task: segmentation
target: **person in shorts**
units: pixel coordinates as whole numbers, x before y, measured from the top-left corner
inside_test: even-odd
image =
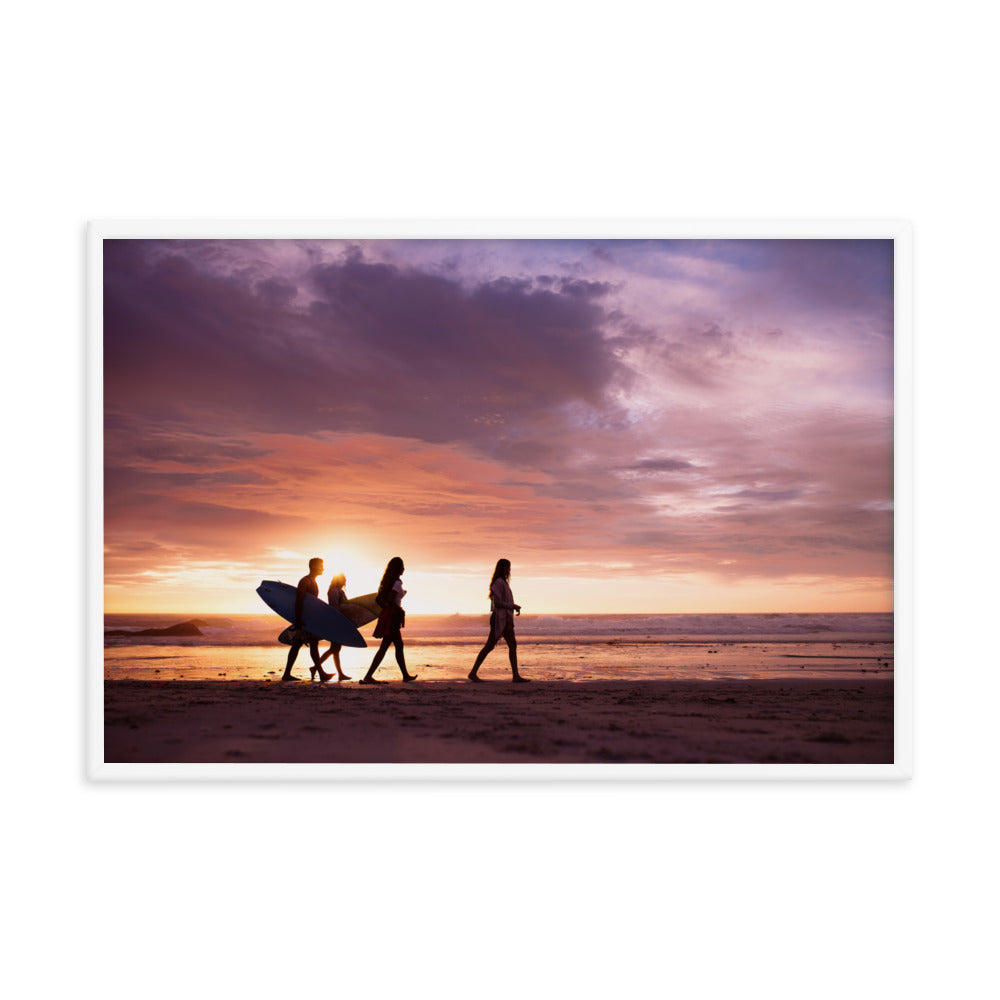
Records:
[[[318,670],[320,681],[329,681],[334,675],[325,673],[320,665],[319,638],[306,631],[303,626],[301,617],[305,595],[309,594],[318,597],[319,591],[317,580],[324,570],[324,564],[321,558],[315,557],[309,561],[309,573],[300,579],[297,586],[293,626],[293,640],[290,648],[282,681],[296,680],[291,671],[301,646],[308,645],[313,663],[309,673],[314,677]]]

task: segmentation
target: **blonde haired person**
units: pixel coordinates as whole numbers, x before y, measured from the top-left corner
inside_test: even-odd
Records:
[[[339,610],[339,606],[347,601],[345,590],[346,584],[346,576],[342,573],[332,576],[327,593],[327,601],[330,606]],[[342,671],[340,659],[341,644],[331,642],[329,649],[320,656],[319,665],[332,655],[336,668],[338,682],[352,679]],[[333,675],[326,675],[325,680]]]

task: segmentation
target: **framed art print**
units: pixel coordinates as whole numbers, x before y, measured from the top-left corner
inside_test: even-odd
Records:
[[[909,526],[909,227],[898,223],[500,222],[92,223],[89,236],[88,507],[89,511],[88,770],[94,779],[404,779],[905,778],[910,771]]]

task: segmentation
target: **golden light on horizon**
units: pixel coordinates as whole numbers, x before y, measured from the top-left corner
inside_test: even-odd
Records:
[[[800,577],[776,580],[752,580],[725,583],[697,574],[664,578],[609,571],[603,577],[585,573],[555,575],[527,566],[521,570],[515,561],[511,584],[516,599],[524,608],[524,614],[668,614],[868,612],[892,612],[894,591],[878,578],[831,579]],[[146,572],[157,598],[153,603],[146,592],[110,585],[105,588],[106,613],[246,614],[268,612],[255,591],[262,579],[278,579],[294,584],[308,571],[309,554],[288,552],[265,573],[250,564],[189,566],[183,571]],[[403,606],[412,614],[486,614],[490,608],[487,593],[491,567],[450,565],[433,571],[408,562],[402,581],[407,592]],[[317,581],[323,598],[332,575],[342,571],[346,575],[348,597],[376,591],[385,565],[364,558],[356,551],[335,561],[317,551],[324,560],[324,571]]]

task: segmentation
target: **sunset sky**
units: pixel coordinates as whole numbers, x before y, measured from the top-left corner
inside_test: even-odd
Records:
[[[263,578],[296,582],[313,554],[326,560],[321,589],[338,569],[347,573],[349,595],[373,591],[390,556],[404,557],[408,611],[486,612],[488,579],[500,556],[513,562],[512,590],[526,612],[888,611],[892,609],[893,249],[892,240],[104,240],[105,611],[266,612],[254,590]]]

